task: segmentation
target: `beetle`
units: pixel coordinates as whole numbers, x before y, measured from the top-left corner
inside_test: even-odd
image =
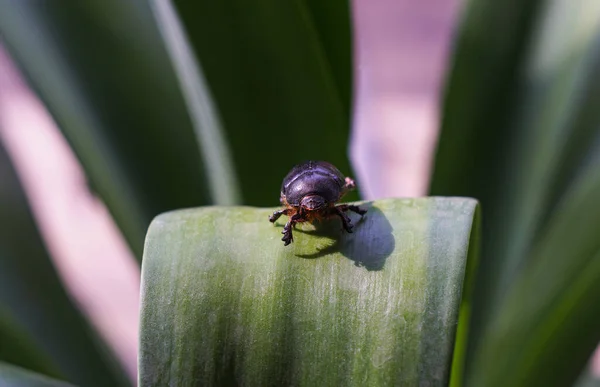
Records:
[[[288,221],[282,230],[284,246],[288,245],[293,241],[292,228],[296,223],[305,222],[311,222],[336,215],[341,219],[344,231],[352,233],[353,226],[350,219],[345,213],[349,210],[363,216],[367,211],[355,205],[344,204],[335,205],[349,190],[355,189],[355,182],[350,178],[345,176],[332,164],[322,161],[307,161],[293,167],[283,180],[280,195],[280,201],[284,208],[275,212],[269,217],[269,221],[273,223],[282,215],[288,216]]]

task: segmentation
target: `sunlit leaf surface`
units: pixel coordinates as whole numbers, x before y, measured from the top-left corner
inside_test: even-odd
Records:
[[[165,213],[154,220],[147,235],[143,264],[140,378],[140,386],[184,385],[193,386],[212,384],[333,386],[396,385],[447,385],[467,260],[477,204],[473,199],[449,198],[426,198],[422,199],[391,199],[361,204],[368,209],[366,216],[350,215],[356,225],[354,234],[345,234],[336,218],[316,226],[298,225],[293,245],[285,247],[280,240],[284,217],[274,227],[267,219],[273,209],[208,207]]]

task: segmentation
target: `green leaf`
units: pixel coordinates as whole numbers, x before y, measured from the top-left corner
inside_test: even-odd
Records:
[[[473,0],[468,3],[457,45],[452,71],[447,82],[441,134],[430,192],[434,195],[455,195],[475,197],[481,202],[485,214],[482,225],[483,251],[476,286],[465,373],[478,372],[475,360],[482,356],[474,348],[496,350],[481,342],[483,333],[500,320],[507,324],[505,310],[499,307],[514,290],[516,282],[523,281],[522,274],[536,264],[536,244],[543,238],[547,226],[573,188],[574,183],[591,163],[600,166],[593,158],[600,148],[600,74],[597,70],[600,63],[600,3],[592,0],[545,0],[496,2],[481,0]],[[584,351],[569,357],[569,363],[578,362],[587,355]],[[556,242],[577,249],[565,235],[561,235]],[[519,316],[511,313],[513,329],[523,323]],[[575,266],[571,252],[565,251],[562,259]],[[511,368],[501,368],[496,361],[497,372],[513,373]],[[515,298],[529,297],[530,290],[519,288],[523,293]],[[518,357],[503,351],[497,352],[513,359]],[[566,9],[578,9],[586,12],[565,12]],[[577,229],[581,226],[576,222],[567,226]],[[518,353],[522,348],[518,345],[512,349]],[[535,288],[535,280],[527,284]],[[584,362],[573,366],[580,369]],[[540,276],[536,281],[546,281]],[[591,172],[586,178],[594,178]]]
[[[72,385],[65,382],[52,379],[44,375],[38,374],[15,366],[0,362],[0,384],[4,387],[72,387]]]
[[[222,130],[219,116],[198,63],[195,58],[184,31],[174,8],[169,0],[157,0],[150,3],[170,55],[179,77],[179,82],[185,98],[197,136],[201,140],[200,144],[206,167],[207,177],[213,200],[216,204],[229,205],[239,203],[241,199],[238,192],[237,183],[234,179],[234,170],[232,166],[228,149],[221,134]]]
[[[142,271],[142,301],[139,367],[140,386],[186,385],[346,385],[429,385],[444,386],[448,384],[454,340],[469,249],[477,204],[475,200],[459,198],[425,198],[421,199],[390,199],[360,204],[369,210],[364,218],[351,214],[355,227],[353,235],[343,232],[337,219],[325,221],[316,227],[306,224],[298,226],[294,233],[294,243],[286,247],[281,243],[282,218],[274,227],[267,219],[273,209],[206,207],[163,214],[153,221],[147,234]]]
[[[470,386],[528,386],[571,385],[585,366],[600,339],[597,323],[600,318],[600,304],[597,298],[600,293],[600,239],[597,234],[600,227],[600,207],[597,202],[600,195],[600,175],[595,165],[577,180],[542,231],[539,239],[532,249],[531,263],[512,286],[504,302],[498,306],[498,316],[485,331],[468,381]],[[567,359],[557,354],[569,354]]]
[[[212,166],[199,151],[198,141],[210,149],[219,133],[210,138],[201,134],[196,141],[192,123],[170,59],[148,3],[144,1],[125,1],[113,0],[98,2],[65,1],[45,3],[34,0],[0,2],[0,35],[55,119],[81,161],[93,187],[104,200],[137,256],[141,257],[144,234],[151,219],[159,213],[172,209],[212,203],[231,203],[225,196],[212,197],[204,170]],[[231,176],[221,176],[225,182],[236,180]],[[224,191],[235,196],[235,186]]]
[[[574,387],[600,387],[600,375],[592,369],[591,365],[584,373],[583,372],[575,385],[574,383]]]
[[[123,371],[96,334],[84,319],[65,291],[49,257],[33,219],[23,191],[4,148],[0,142],[0,220],[0,273],[0,360],[5,360],[28,369],[66,379],[84,386],[129,386]]]
[[[352,30],[350,4],[349,0],[332,0],[328,1],[312,0],[304,0],[303,13],[308,22],[312,24],[316,38],[323,54],[323,65],[328,68],[334,81],[336,90],[344,109],[348,112],[352,112],[352,99],[353,95],[352,88],[353,71],[352,64]]]
[[[271,0],[258,2],[222,1],[201,0],[174,2],[209,85],[228,137],[246,204],[265,206],[276,205],[282,177],[296,164],[304,160],[326,160],[337,166],[343,172],[349,175],[351,171],[347,156],[351,113],[350,108],[352,83],[351,64],[351,33],[348,1],[283,1]]]
[[[5,311],[6,305],[0,305],[0,363],[3,361],[16,365],[20,365],[52,377],[61,377],[61,373],[57,371],[57,366],[48,355],[38,348],[30,335],[16,324],[11,317],[11,313]]]

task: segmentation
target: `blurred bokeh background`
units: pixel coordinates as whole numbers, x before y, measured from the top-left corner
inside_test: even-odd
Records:
[[[532,333],[539,319],[563,318],[565,328],[577,330],[569,321],[586,321],[585,334],[577,337],[570,331],[555,334],[562,339],[543,349],[563,361],[561,385],[571,385],[584,371],[580,384],[599,382],[600,356],[583,371],[600,335],[600,310],[592,304],[600,294],[592,284],[565,307],[572,312],[567,318],[552,315],[553,302],[575,286],[581,273],[597,273],[600,248],[598,172],[600,136],[599,7],[593,0],[511,2],[440,0],[406,0],[304,1],[300,12],[287,2],[248,3],[199,1],[63,2],[0,0],[0,360],[82,385],[127,385],[135,380],[136,370],[140,264],[145,230],[154,215],[173,209],[211,204],[277,206],[280,180],[294,163],[307,159],[326,159],[357,180],[361,199],[433,195],[474,196],[483,203],[483,246],[474,302],[473,331],[466,359],[482,350],[481,371],[498,360],[481,348],[496,344],[494,322],[520,314],[511,303],[511,288],[540,293],[539,302],[545,309],[527,322]],[[563,227],[578,233],[577,246],[550,255],[544,252],[560,240],[547,241]],[[566,263],[564,267],[545,271],[556,259]],[[538,289],[546,276],[551,288]],[[560,347],[572,338],[578,345]]]

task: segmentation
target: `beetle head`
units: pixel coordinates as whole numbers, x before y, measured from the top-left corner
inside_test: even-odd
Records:
[[[323,197],[319,195],[308,195],[304,197],[303,197],[300,204],[301,206],[302,207],[310,211],[313,211],[321,209],[325,207],[327,203]]]

